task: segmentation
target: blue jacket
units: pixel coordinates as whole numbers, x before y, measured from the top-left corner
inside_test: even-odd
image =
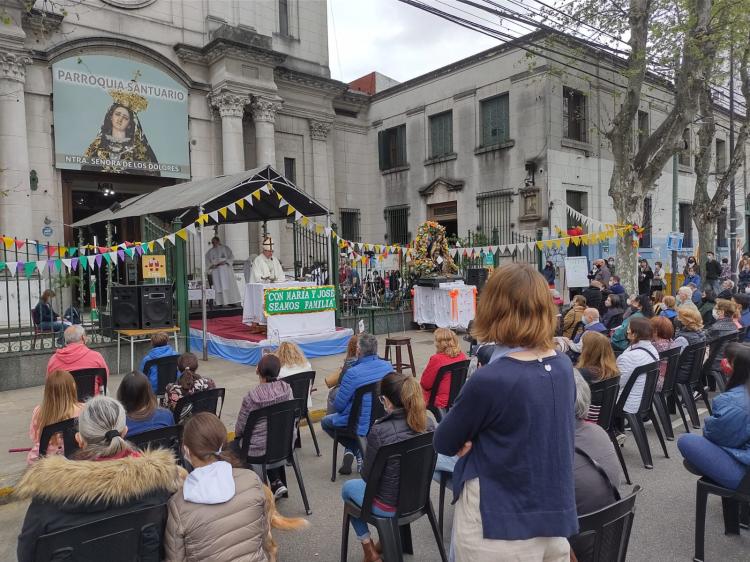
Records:
[[[359,358],[344,374],[341,379],[339,388],[333,405],[335,412],[332,424],[337,427],[346,427],[353,403],[355,391],[361,387],[381,380],[386,375],[395,370],[390,362],[380,359],[376,354]],[[357,435],[366,436],[369,430],[369,423],[371,412],[371,395],[364,396],[360,415]]]
[[[584,332],[577,334],[574,339],[574,343],[578,343],[582,337],[585,332],[591,331],[596,332],[602,334],[607,334],[608,330],[602,323],[597,321],[589,325],[584,327]]]
[[[713,399],[713,415],[704,420],[704,436],[709,440],[722,448],[739,462],[750,467],[750,398],[744,384],[730,389]]]
[[[660,316],[665,317],[671,320],[677,317],[677,313],[674,309],[668,308],[663,310],[662,310],[659,315]]]
[[[140,365],[140,371],[144,373],[148,377],[155,394],[157,392],[158,382],[157,366],[151,366],[148,373],[144,372],[145,364],[150,360],[169,356],[178,355],[170,345],[162,345],[164,346],[153,347],[143,358]]]
[[[614,294],[620,295],[625,293],[625,288],[620,283],[616,283],[612,285],[611,285],[609,289],[610,292]]]
[[[689,275],[685,276],[685,278],[682,286],[686,286],[690,283],[694,283],[693,284],[700,289],[702,285],[701,281],[701,276],[697,274],[690,276]]]
[[[750,308],[742,310],[740,318],[740,324],[745,327],[750,325]],[[750,341],[750,331],[749,329],[745,339],[746,342]]]
[[[470,452],[458,460],[453,473],[454,497],[459,497],[465,482],[479,477],[481,501],[475,508],[480,512],[484,538],[498,540],[523,540],[536,537],[570,537],[578,532],[573,472],[575,423],[574,407],[576,391],[571,362],[563,353],[540,360],[523,361],[510,357],[502,357],[477,370],[465,384],[452,408],[437,427],[434,437],[434,447],[439,454],[454,456],[468,440],[473,443]]]

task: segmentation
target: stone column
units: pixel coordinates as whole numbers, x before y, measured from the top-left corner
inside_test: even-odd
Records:
[[[329,172],[327,144],[327,137],[331,129],[332,122],[316,120],[311,119],[309,123],[312,146],[313,178],[314,198],[333,213],[334,198],[332,192],[329,176]]]
[[[269,98],[254,96],[250,108],[255,127],[256,143],[256,167],[268,165],[277,168],[275,149],[275,117],[282,104],[281,100]],[[281,244],[281,221],[268,221],[267,226],[268,234],[274,239],[278,251]],[[290,261],[278,257],[288,265]]]
[[[0,53],[0,233],[21,238],[27,237],[38,240],[39,236],[33,229],[31,206],[25,101],[24,95],[25,69],[26,65],[31,63],[31,59],[23,52],[6,51]]]
[[[211,94],[209,99],[211,106],[217,109],[221,117],[222,127],[222,159],[223,165],[222,172],[226,175],[237,173],[245,170],[243,127],[242,121],[245,105],[249,104],[251,99],[247,96],[226,91],[219,91]],[[237,261],[246,260],[249,256],[249,223],[243,223],[224,226],[225,238],[224,243],[230,247]]]

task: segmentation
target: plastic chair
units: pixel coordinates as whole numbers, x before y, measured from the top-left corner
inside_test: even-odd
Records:
[[[676,347],[660,352],[660,361],[666,362],[666,367],[665,374],[661,390],[656,391],[654,398],[653,406],[660,420],[667,440],[674,440],[674,433],[671,418],[669,412],[669,401],[672,399],[677,406],[684,422],[685,416],[684,410],[680,401],[676,399],[675,388],[675,382],[679,365],[680,351],[680,347]]]
[[[294,374],[283,378],[282,380],[291,386],[294,398],[302,400],[303,404],[302,416],[306,421],[309,428],[316,452],[317,457],[321,455],[318,443],[312,420],[309,413],[308,398],[313,387],[316,375],[315,371],[309,371]],[[297,440],[300,441],[299,430]]]
[[[630,495],[612,504],[597,511],[579,516],[579,533],[570,539],[571,547],[579,562],[621,562],[625,561],[635,513],[635,504],[636,496],[640,490],[640,486],[635,486]]]
[[[336,482],[337,454],[339,442],[342,437],[359,441],[360,450],[364,453],[366,446],[364,438],[358,435],[359,420],[365,395],[370,395],[370,417],[368,425],[368,433],[375,420],[385,415],[384,409],[378,398],[379,382],[375,382],[357,388],[354,395],[352,406],[346,427],[338,428],[334,428],[333,432],[332,463],[332,472],[331,481]]]
[[[614,447],[628,484],[631,484],[628,471],[622,453],[620,444],[617,441],[614,424],[615,410],[619,388],[620,376],[595,382],[590,385],[591,393],[591,403],[587,419],[595,422],[606,431]],[[596,414],[595,420],[592,414]]]
[[[194,414],[201,412],[209,412],[214,414],[220,418],[225,398],[225,388],[215,388],[198,392],[184,396],[176,403],[174,411],[174,418],[177,423],[181,423]]]
[[[171,355],[148,360],[144,366],[144,373],[147,377],[152,366],[157,367],[157,388],[155,394],[160,396],[165,394],[167,385],[176,382],[178,373],[178,363],[179,355]]]
[[[128,438],[130,442],[142,450],[159,448],[172,450],[178,463],[183,464],[182,441],[183,425],[174,425],[167,427],[159,428],[147,431]]]
[[[71,528],[43,535],[37,541],[34,558],[35,562],[48,562],[52,560],[67,560],[84,561],[105,560],[109,562],[131,562],[135,560],[160,560],[167,515],[166,503],[110,517],[104,518]]]
[[[735,332],[718,337],[708,343],[709,347],[709,351],[708,358],[703,365],[702,372],[702,377],[707,381],[713,378],[716,384],[716,388],[721,392],[725,392],[726,382],[722,374],[714,371],[712,367],[714,362],[719,356],[723,356],[726,347],[728,343],[738,341],[739,333]]]
[[[696,517],[694,561],[700,562],[704,561],[705,525],[707,500],[709,494],[717,495],[722,498],[722,507],[725,530],[725,535],[739,535],[742,516],[741,513],[744,508],[745,523],[747,523],[747,504],[750,500],[750,468],[746,473],[736,490],[723,487],[704,476],[697,481],[696,498]]]
[[[79,369],[71,371],[76,384],[78,399],[79,402],[85,402],[88,398],[93,397],[96,393],[97,384],[101,386],[103,394],[107,395],[107,371],[103,368],[89,368],[85,369]]]
[[[439,501],[438,526],[440,531],[440,535],[443,536],[444,522],[444,516],[445,494],[449,481],[452,480],[452,473],[444,471],[438,471],[440,479],[439,484]]]
[[[693,390],[698,390],[702,396],[710,415],[711,413],[711,408],[706,390],[700,381],[703,367],[703,358],[705,354],[706,342],[697,342],[697,343],[689,345],[681,352],[679,366],[681,367],[689,361],[690,365],[689,377],[687,382],[675,382],[676,390],[688,412],[693,428],[700,429],[701,426],[696,403],[693,394]],[[686,432],[689,433],[691,429],[685,424]]]
[[[378,449],[365,490],[362,507],[350,501],[344,503],[341,549],[341,562],[346,562],[348,551],[348,538],[351,518],[356,517],[376,527],[383,549],[383,558],[390,562],[403,561],[403,553],[414,554],[413,549],[410,524],[423,516],[427,515],[434,534],[442,562],[447,562],[447,557],[430,498],[431,479],[435,467],[437,456],[432,444],[433,432],[429,432],[402,441],[384,446]],[[379,490],[382,477],[387,464],[399,462],[399,488],[396,514],[392,518],[374,516],[371,511],[373,501]]]
[[[301,493],[307,515],[312,513],[309,504],[301,472],[293,443],[295,439],[295,432],[302,410],[303,400],[293,399],[255,410],[249,413],[239,444],[240,452],[240,458],[246,466],[258,472],[264,483],[268,481],[267,470],[282,467],[288,463],[292,465]],[[248,455],[251,437],[260,421],[266,421],[266,439],[264,455],[252,457]]]
[[[442,381],[445,376],[450,376],[450,387],[447,407],[445,409],[447,412],[451,408],[466,381],[470,360],[462,360],[444,366],[439,369],[437,373],[432,386],[428,403],[426,407],[434,414],[437,422],[441,422],[442,414],[435,404],[436,397]]]
[[[658,378],[658,362],[654,362],[638,367],[633,371],[619,397],[616,407],[615,414],[628,420],[630,426],[645,468],[652,469],[653,463],[650,448],[645,430],[644,419],[650,419],[656,432],[666,458],[669,458],[664,438],[652,406]],[[624,407],[635,383],[641,377],[645,377],[643,392],[637,413],[628,413],[624,411]]]
[[[41,431],[39,443],[39,456],[41,457],[46,455],[49,445],[50,440],[57,434],[61,434],[63,441],[63,449],[65,457],[70,458],[74,453],[80,449],[75,437],[78,430],[78,418],[71,418],[56,423],[45,426]]]

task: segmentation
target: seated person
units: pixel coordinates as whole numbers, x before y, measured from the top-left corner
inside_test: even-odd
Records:
[[[575,414],[576,418],[574,472],[576,505],[578,516],[591,513],[610,505],[620,499],[619,488],[622,483],[622,471],[613,445],[606,431],[598,425],[587,420],[591,399],[591,389],[579,372],[574,371],[576,386],[576,395]],[[570,540],[572,549],[581,560],[590,559],[593,546],[593,536],[586,538],[574,537]]]
[[[333,404],[335,413],[325,416],[321,421],[321,428],[332,437],[336,428],[346,428],[357,388],[381,381],[384,376],[394,369],[390,362],[380,359],[377,355],[377,338],[370,334],[364,333],[359,336],[357,344],[357,360],[353,366],[348,369],[341,379],[340,386]],[[356,439],[340,439],[345,448],[342,466],[339,470],[339,474],[350,474],[353,461],[357,458],[357,465],[361,472],[362,454]],[[367,394],[363,398],[357,431],[359,436],[365,437],[370,429],[371,401],[371,395]]]
[[[712,311],[712,315],[715,321],[706,331],[706,336],[707,340],[711,340],[738,332],[733,320],[735,312],[735,305],[731,300],[717,299],[714,307]],[[728,344],[726,341],[721,347],[716,354],[711,368],[713,372],[713,378],[708,381],[710,389],[715,391],[715,384],[716,380],[724,380],[721,368],[721,361],[725,354],[725,350]]]
[[[598,309],[594,308],[585,308],[582,318],[583,331],[578,331],[573,339],[572,344],[580,344],[583,335],[588,332],[596,332],[601,334],[608,335],[608,329],[601,323]],[[574,345],[569,347],[580,354],[580,345]]]
[[[603,334],[595,332],[586,332],[582,339],[582,350],[576,366],[583,378],[590,384],[615,377],[619,375],[614,354],[609,339]]]
[[[288,376],[299,373],[313,371],[312,367],[301,349],[296,343],[285,341],[280,343],[279,348],[273,353],[279,358],[281,363],[281,367],[278,378],[282,379]],[[311,395],[309,393],[307,403],[308,408],[312,407]],[[309,391],[312,392],[312,386]]]
[[[82,317],[79,310],[75,306],[71,304],[65,311],[63,315],[63,319],[72,325],[82,324]]]
[[[145,370],[146,363],[154,359],[177,355],[177,353],[169,344],[169,335],[164,332],[157,332],[151,336],[151,342],[152,348],[142,359],[139,370],[147,376],[153,389],[154,393],[158,393],[158,369],[156,365],[152,365],[147,373]]]
[[[173,413],[168,410],[157,406],[157,400],[148,379],[143,373],[132,371],[124,376],[117,391],[117,398],[124,407],[126,412],[126,425],[131,436],[155,429],[167,427],[174,425]]]
[[[750,378],[750,349],[742,345],[736,352],[732,365],[732,372],[724,392],[713,399],[713,414],[704,419],[704,431],[703,436],[693,433],[682,434],[678,440],[678,447],[682,455],[695,473],[706,477],[722,486],[732,489],[736,489],[750,467],[750,398],[746,387]]]
[[[64,334],[65,348],[57,349],[48,362],[47,369],[47,375],[56,370],[65,370],[71,372],[81,369],[98,368],[105,368],[107,379],[109,375],[109,370],[106,362],[100,353],[87,347],[86,342],[86,334],[82,325],[74,325],[67,328]],[[99,393],[105,381],[98,381],[95,394]]]
[[[421,389],[413,376],[391,372],[381,380],[380,394],[387,415],[374,423],[367,436],[366,456],[361,471],[361,478],[347,481],[342,488],[342,499],[362,506],[366,487],[379,448],[422,434],[433,429],[433,423],[427,416]],[[386,464],[380,479],[380,485],[372,505],[372,514],[378,517],[393,517],[397,511],[399,489],[400,461],[394,458]],[[381,559],[371,538],[367,523],[357,518],[352,518],[351,523],[362,546],[366,561],[375,562]]]
[[[648,319],[653,316],[651,300],[648,295],[641,295],[630,298],[630,305],[632,312],[627,318],[624,318],[622,324],[612,332],[611,342],[613,347],[616,351],[622,351],[628,346],[629,342],[627,335],[627,329],[631,321],[636,318],[643,318]]]
[[[33,318],[39,329],[46,332],[53,332],[57,335],[56,344],[61,347],[64,343],[63,332],[70,323],[61,318],[54,309],[50,301],[55,296],[55,292],[51,289],[46,289],[42,294],[37,304],[33,310]]]
[[[677,309],[684,307],[688,307],[689,308],[693,307],[698,310],[697,306],[693,300],[693,290],[688,286],[683,286],[678,289],[677,296]]]
[[[171,452],[159,449],[140,452],[124,439],[127,433],[126,415],[122,405],[112,398],[104,396],[90,398],[79,414],[79,431],[75,437],[82,449],[74,462],[58,454],[41,459],[26,471],[16,488],[18,498],[31,499],[17,544],[17,558],[19,562],[34,562],[35,548],[40,536],[141,509],[163,505],[178,488],[185,471],[175,463]],[[158,560],[162,537],[144,535],[141,545],[141,560]]]
[[[581,295],[575,295],[572,300],[571,307],[563,318],[562,333],[563,336],[569,339],[573,339],[574,332],[582,318],[584,310],[586,309],[586,299]]]
[[[703,352],[685,351],[685,348],[695,343],[705,342],[706,338],[703,328],[701,315],[695,308],[687,307],[680,307],[678,310],[678,315],[677,319],[679,323],[675,335],[675,345],[680,347],[681,355],[686,353],[694,356]],[[676,382],[681,383],[687,383],[690,377],[690,371],[694,360],[698,360],[703,361],[703,354],[698,357],[685,357],[681,360],[676,377]]]
[[[666,317],[660,316],[656,316],[650,319],[653,330],[651,341],[657,352],[661,353],[677,346],[674,340],[674,328],[672,323]],[[668,365],[666,361],[659,361],[659,378],[657,384],[657,390],[662,390],[664,379]]]
[[[717,297],[721,299],[731,300],[734,293],[735,283],[730,279],[722,280],[721,289]]]
[[[162,399],[162,405],[173,412],[179,400],[185,396],[192,395],[199,392],[216,388],[215,382],[211,379],[207,377],[203,377],[197,372],[198,368],[198,359],[194,354],[188,352],[181,355],[178,359],[178,369],[181,375],[175,383],[169,383],[165,388],[165,394]],[[177,423],[182,423],[191,413],[192,405],[189,405],[182,410],[181,419],[177,420]]]
[[[659,360],[659,354],[651,342],[653,328],[648,318],[640,317],[631,317],[627,330],[627,337],[630,344],[617,359],[616,363],[620,374],[619,386],[623,389],[636,368]],[[632,388],[623,409],[627,413],[636,413],[640,406],[645,384],[645,376],[639,376]]]
[[[621,283],[620,277],[616,275],[612,275],[610,279],[609,286],[609,292],[612,294],[625,296],[626,292],[624,287]]]
[[[72,375],[66,371],[57,370],[50,374],[45,381],[44,393],[42,403],[33,409],[29,431],[29,436],[32,441],[33,445],[27,456],[27,461],[30,465],[39,458],[40,438],[44,427],[72,418],[78,417],[83,404],[78,401],[76,385]],[[51,439],[47,449],[47,455],[58,454],[64,454],[63,441],[59,433]]]
[[[333,406],[334,401],[340,385],[340,380],[343,375],[357,360],[357,345],[358,337],[355,333],[349,340],[343,366],[337,373],[330,375],[325,378],[325,384],[330,389],[327,398],[327,406],[326,415],[335,413]]]
[[[609,331],[617,327],[621,324],[624,311],[623,301],[620,295],[610,294],[604,299],[604,304],[606,311],[601,320],[602,323]]]
[[[272,354],[267,354],[262,357],[256,368],[260,383],[249,391],[243,400],[235,426],[236,441],[233,445],[239,452],[239,441],[243,435],[249,414],[254,411],[262,408],[293,399],[292,389],[285,381],[277,379],[281,366],[279,358]],[[261,419],[255,426],[251,436],[247,454],[251,457],[263,456],[266,451],[267,427],[267,419]],[[275,497],[280,497],[288,492],[284,482],[284,468],[268,469],[268,478]]]
[[[659,316],[664,317],[673,322],[677,315],[676,304],[676,298],[670,295],[668,295],[663,297],[662,304],[662,308],[660,312],[659,311]]]
[[[447,328],[437,328],[434,333],[434,343],[436,352],[430,357],[419,382],[423,390],[423,397],[426,405],[429,401],[430,396],[438,371],[443,367],[467,358],[461,350],[457,335],[451,330]],[[450,390],[451,376],[444,376],[436,393],[434,406],[439,409],[445,409],[448,405]]]

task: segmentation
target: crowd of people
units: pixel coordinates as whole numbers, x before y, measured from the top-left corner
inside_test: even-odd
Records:
[[[691,353],[691,344],[708,341],[750,325],[750,294],[738,291],[709,258],[702,283],[696,260],[686,266],[689,282],[680,289],[677,299],[666,295],[662,266],[640,263],[639,294],[629,296],[607,260],[597,260],[589,287],[564,309],[552,299],[549,274],[541,275],[530,266],[516,264],[496,269],[484,288],[471,333],[481,343],[461,392],[451,405],[449,376],[435,388],[438,370],[467,361],[455,332],[438,328],[434,333],[435,349],[419,378],[394,372],[393,364],[379,357],[377,338],[365,332],[351,338],[341,369],[324,380],[330,392],[321,428],[345,447],[339,474],[359,474],[342,485],[341,499],[361,506],[379,449],[432,431],[438,473],[447,473],[455,498],[451,544],[453,560],[478,562],[508,559],[566,561],[585,556],[593,546],[589,538],[578,536],[578,517],[619,501],[624,477],[612,439],[598,424],[599,408],[591,405],[591,385],[617,377],[623,388],[639,366],[659,361],[660,352],[678,347],[683,355]],[[168,520],[164,540],[168,560],[272,560],[271,526],[297,528],[305,523],[272,514],[274,501],[288,495],[284,467],[268,470],[268,491],[255,473],[245,468],[238,454],[249,415],[255,410],[293,399],[292,388],[283,378],[313,368],[298,346],[284,341],[275,352],[263,355],[256,368],[258,379],[243,399],[234,428],[237,440],[228,443],[226,425],[214,415],[203,412],[174,418],[175,405],[182,397],[216,387],[215,381],[198,374],[198,359],[189,353],[178,356],[179,377],[157,401],[154,373],[127,373],[113,398],[99,395],[79,404],[71,371],[84,364],[107,365],[95,351],[87,348],[82,328],[73,325],[64,331],[66,345],[52,357],[42,402],[31,415],[29,466],[17,490],[20,496],[32,499],[18,544],[19,561],[31,560],[39,535],[143,506],[168,503]],[[719,350],[709,368],[727,389],[714,400],[714,415],[707,419],[704,435],[686,434],[677,442],[690,470],[735,489],[750,465],[750,414],[746,384],[750,375],[750,347],[739,341]],[[166,451],[139,451],[126,437],[177,423],[184,425],[183,456],[191,471],[187,475]],[[399,460],[388,459],[370,510],[377,517],[395,517],[399,510]],[[77,442],[81,448],[73,462],[63,459],[64,445],[58,437],[49,441],[46,458],[39,458],[40,433],[43,426],[78,416]],[[382,549],[363,519],[350,520],[362,548],[364,562],[382,562]],[[336,432],[347,427],[358,389],[377,382],[377,395],[364,395],[354,437]],[[264,455],[268,429],[267,420],[260,420],[249,437],[248,456]],[[636,413],[644,388],[645,377],[638,377],[622,410]],[[162,357],[174,352],[158,333],[147,357]],[[677,381],[687,380],[690,365],[704,356],[683,357]],[[385,415],[371,423],[377,399]],[[65,490],[50,475],[65,472]],[[660,386],[665,376],[665,366],[660,364]]]

